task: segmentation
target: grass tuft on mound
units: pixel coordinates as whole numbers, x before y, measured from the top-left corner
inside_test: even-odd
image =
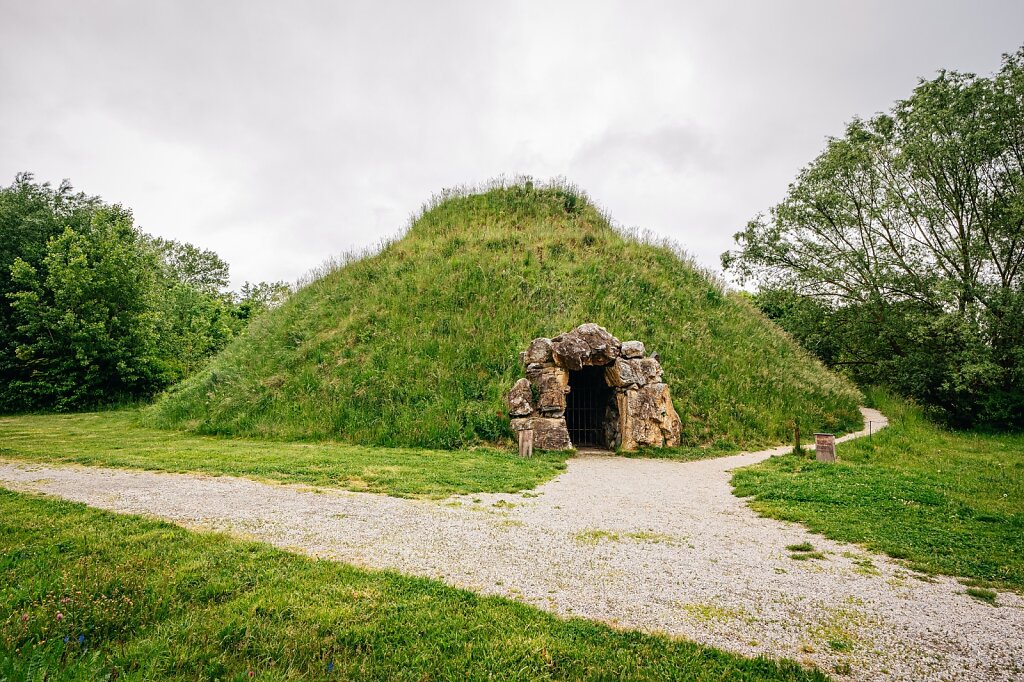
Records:
[[[860,425],[857,389],[827,370],[738,295],[727,293],[670,243],[656,243],[619,230],[574,187],[526,182],[479,192],[451,192],[441,196],[413,222],[405,235],[375,254],[327,267],[280,307],[258,319],[204,370],[168,392],[149,412],[152,424],[210,434],[299,439],[340,439],[368,445],[456,448],[469,444],[502,442],[512,437],[501,396],[522,373],[517,356],[532,338],[555,335],[588,321],[601,324],[622,340],[638,339],[660,355],[683,426],[683,446],[727,449],[789,440],[796,418],[805,432],[846,430]]]

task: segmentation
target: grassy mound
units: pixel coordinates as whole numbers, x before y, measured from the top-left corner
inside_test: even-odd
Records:
[[[737,295],[726,293],[669,244],[654,244],[614,229],[607,218],[573,188],[524,184],[474,194],[450,193],[436,199],[403,235],[376,254],[329,268],[279,307],[257,320],[202,372],[169,391],[150,411],[155,424],[210,434],[235,434],[279,438],[339,438],[362,444],[453,448],[479,442],[498,442],[511,436],[501,396],[522,373],[517,356],[532,338],[557,334],[589,321],[601,324],[622,340],[639,339],[660,355],[683,426],[683,445],[745,446],[788,439],[796,418],[804,430],[841,430],[860,423],[857,389],[830,373]]]

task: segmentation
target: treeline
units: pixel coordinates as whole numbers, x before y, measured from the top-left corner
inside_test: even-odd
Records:
[[[0,413],[40,410],[71,410],[146,398],[193,372],[244,328],[254,315],[281,300],[289,291],[283,283],[246,284],[238,294],[228,291],[228,265],[215,253],[189,244],[147,236],[135,226],[130,210],[75,191],[66,180],[57,187],[35,181],[30,173],[21,173],[9,187],[0,188]]]
[[[989,77],[946,71],[920,85],[888,112],[850,123],[843,138],[830,140],[824,152],[799,174],[784,200],[735,236],[739,248],[723,255],[723,266],[741,281],[759,284],[755,303],[825,362],[848,373],[861,384],[884,385],[919,401],[955,425],[1024,426],[1024,53],[1024,49],[1004,57],[1001,70]]]

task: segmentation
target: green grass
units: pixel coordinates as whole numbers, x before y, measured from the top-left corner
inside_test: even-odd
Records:
[[[580,619],[564,620],[510,600],[481,597],[431,581],[311,559],[220,535],[189,532],[169,524],[99,511],[76,504],[0,491],[0,680],[449,680],[647,679],[652,680],[826,680],[825,676],[792,663],[742,657],[684,641],[623,631]]]
[[[574,534],[574,540],[581,545],[596,545],[602,542],[618,542],[621,536],[616,532],[598,529],[588,529]]]
[[[966,594],[986,603],[994,606],[997,605],[997,594],[995,591],[983,588],[973,587],[968,587],[966,590]]]
[[[683,446],[724,450],[790,441],[795,419],[807,433],[844,430],[860,425],[859,392],[843,379],[830,372],[739,295],[727,294],[672,244],[655,242],[618,230],[573,187],[520,185],[473,194],[450,192],[429,205],[403,236],[372,256],[352,258],[328,267],[281,306],[258,319],[204,370],[170,391],[149,413],[154,425],[203,433],[286,439],[332,439],[371,445],[458,448],[473,444],[507,442],[512,436],[501,397],[522,374],[517,355],[533,338],[565,332],[586,321],[601,324],[622,340],[638,339],[659,353],[683,424]]]
[[[827,558],[824,553],[817,551],[812,551],[810,552],[806,552],[794,553],[790,555],[791,559],[800,561],[817,560],[821,560]]]
[[[456,451],[371,447],[328,442],[302,443],[198,436],[141,426],[136,411],[123,410],[69,415],[28,415],[0,418],[0,456],[50,463],[75,463],[83,465],[234,475],[258,479],[384,493],[400,496],[442,497],[459,493],[488,492],[514,492],[535,487],[565,469],[566,454],[538,453],[531,459],[523,459],[510,452],[481,448]]]
[[[994,434],[948,431],[928,421],[917,407],[877,391],[872,398],[891,421],[890,427],[873,436],[837,445],[838,464],[820,464],[807,457],[786,455],[737,471],[732,480],[737,496],[754,496],[750,506],[763,515],[803,523],[812,530],[838,540],[854,542],[904,560],[915,570],[959,576],[1018,590],[1024,589],[1024,434]]]

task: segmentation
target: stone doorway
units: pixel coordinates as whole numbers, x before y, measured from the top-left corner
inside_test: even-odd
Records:
[[[518,380],[506,396],[506,404],[514,431],[531,430],[535,447],[542,450],[566,450],[581,446],[628,450],[646,447],[672,447],[680,444],[681,421],[673,406],[668,385],[662,381],[662,369],[657,353],[647,354],[644,344],[638,341],[621,342],[604,328],[591,322],[554,337],[534,339],[520,356],[527,377]]]
[[[568,380],[569,391],[566,395],[565,419],[570,440],[575,447],[608,447],[606,436],[606,417],[613,394],[605,379],[604,367],[598,366],[586,366],[577,371],[570,371]]]

